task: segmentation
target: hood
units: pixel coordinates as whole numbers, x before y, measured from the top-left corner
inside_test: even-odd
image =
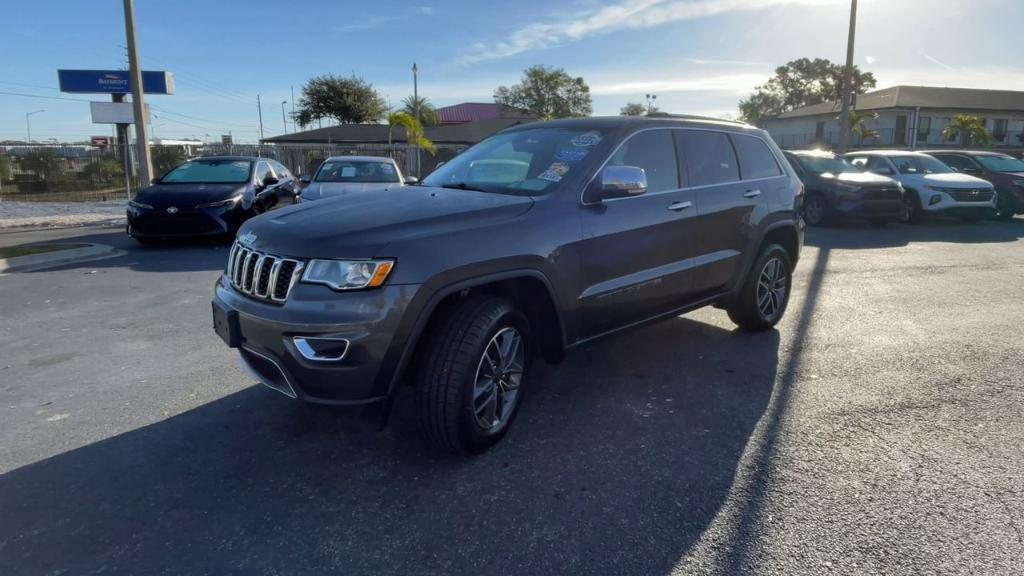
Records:
[[[386,183],[380,182],[353,183],[349,182],[313,182],[302,189],[302,198],[310,200],[319,199],[343,194],[351,192],[382,191],[402,186],[402,184],[397,182],[390,182]]]
[[[139,191],[134,200],[159,208],[171,206],[190,207],[200,204],[219,201],[244,192],[247,187],[246,183],[238,184],[156,184]]]
[[[845,172],[837,175],[832,173],[824,173],[817,176],[825,181],[831,181],[856,185],[895,185],[895,181],[889,177],[868,172]]]
[[[301,258],[364,258],[399,255],[386,253],[385,248],[395,242],[451,233],[455,230],[494,225],[525,213],[534,205],[532,198],[490,193],[418,186],[400,186],[378,191],[355,191],[313,202],[307,202],[264,214],[248,221],[239,231],[238,237],[248,236],[247,244],[256,249],[282,256]]]
[[[959,173],[943,173],[941,174],[919,174],[903,175],[910,179],[927,184],[957,188],[959,187],[966,188],[990,188],[991,184],[987,181],[970,175]]]

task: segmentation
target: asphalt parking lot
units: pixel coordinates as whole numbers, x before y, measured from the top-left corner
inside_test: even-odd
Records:
[[[208,300],[229,248],[222,244],[186,244],[144,250],[111,228],[0,233],[1,244],[62,238],[116,244],[124,255],[53,270],[0,275],[0,574],[555,574],[1020,574],[1024,550],[1024,219],[1006,223],[935,223],[877,229],[854,225],[809,231],[787,316],[777,331],[754,335],[735,332],[724,312],[709,309],[607,339],[571,353],[562,365],[542,368],[506,441],[480,458],[460,460],[439,457],[427,450],[405,404],[384,433],[355,425],[327,410],[304,410],[277,392],[253,384],[210,328]]]

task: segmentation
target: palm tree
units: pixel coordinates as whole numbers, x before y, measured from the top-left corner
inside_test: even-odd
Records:
[[[423,127],[416,121],[414,117],[403,111],[391,112],[388,116],[389,132],[389,145],[391,144],[392,138],[392,132],[395,126],[401,126],[405,128],[406,132],[406,143],[417,145],[423,148],[433,155],[436,150],[435,144],[424,136]]]
[[[988,132],[980,118],[973,116],[962,114],[958,114],[953,119],[942,131],[943,138],[948,141],[954,141],[959,135],[961,147],[975,146],[982,147],[988,147],[994,145],[994,137]]]
[[[878,130],[868,127],[866,122],[868,119],[877,120],[878,116],[877,112],[872,111],[866,112],[859,112],[851,109],[849,116],[849,124],[851,133],[857,135],[858,139],[858,146],[862,145],[864,138],[877,138],[879,134]]]
[[[401,111],[416,119],[417,104],[419,111],[419,118],[421,126],[435,126],[439,124],[439,120],[435,108],[426,97],[415,97],[410,95],[402,100],[403,106]]]

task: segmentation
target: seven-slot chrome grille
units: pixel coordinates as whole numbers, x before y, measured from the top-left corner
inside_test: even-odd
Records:
[[[301,261],[279,257],[254,250],[235,242],[231,249],[226,273],[232,287],[247,296],[275,303],[282,303],[286,301],[291,289],[301,276],[304,265]]]

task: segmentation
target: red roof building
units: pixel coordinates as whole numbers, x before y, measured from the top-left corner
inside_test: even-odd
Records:
[[[532,120],[536,118],[527,112],[493,103],[463,103],[436,109],[439,123],[443,125],[461,124],[475,121],[499,118],[518,120]]]

